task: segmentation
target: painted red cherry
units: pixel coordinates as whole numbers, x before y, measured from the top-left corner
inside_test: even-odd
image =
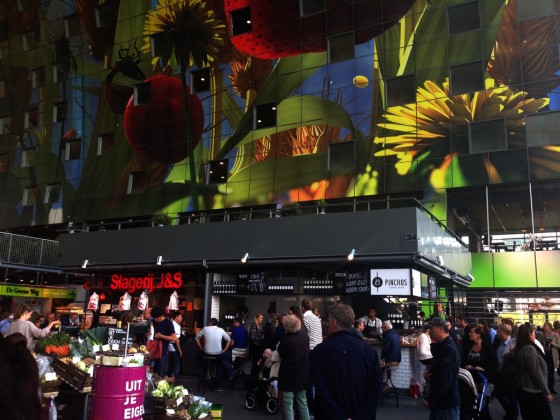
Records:
[[[146,88],[150,94],[143,99],[147,101],[134,106],[134,95],[129,100],[124,113],[124,131],[128,142],[136,151],[150,160],[170,164],[176,163],[184,159],[188,153],[185,131],[183,97],[181,90],[181,81],[175,77],[158,75],[146,79]],[[194,149],[202,136],[204,121],[204,112],[201,102],[197,96],[190,93],[189,87],[184,85],[189,98],[189,110],[191,143]]]
[[[326,0],[326,10],[300,18],[300,0],[273,0],[265,1],[243,0],[225,0],[224,6],[232,44],[239,50],[264,59],[272,59],[312,52],[326,51],[328,38],[353,32],[355,45],[368,41],[390,28],[410,9],[416,0]],[[236,33],[237,28],[232,27],[232,13],[242,14],[243,10],[248,13],[243,16],[250,16],[251,32]],[[243,25],[243,18],[238,23]]]

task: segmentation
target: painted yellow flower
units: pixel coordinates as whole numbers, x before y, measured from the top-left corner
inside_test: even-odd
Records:
[[[181,40],[185,47],[183,53],[187,54],[186,59],[189,67],[195,64],[199,67],[203,67],[214,61],[220,52],[220,48],[224,46],[225,24],[215,16],[215,12],[207,7],[206,3],[200,0],[159,0],[157,6],[147,13],[143,31],[145,36],[142,51],[148,54],[151,50],[151,36],[162,34],[164,42],[170,45],[174,53],[178,54],[175,48]],[[171,55],[171,50],[168,55],[160,57],[154,57],[154,64],[160,59],[164,60],[166,65]]]
[[[440,86],[432,81],[426,81],[423,86],[417,89],[416,103],[388,108],[383,117],[385,121],[378,126],[386,136],[378,135],[375,139],[375,143],[381,145],[382,149],[376,152],[375,156],[396,156],[398,161],[395,166],[399,175],[405,175],[421,166],[424,159],[437,158],[442,162],[440,168],[429,168],[429,171],[439,171],[438,176],[431,178],[432,186],[436,179],[443,180],[442,174],[450,167],[450,161],[455,155],[448,146],[448,141],[451,135],[454,142],[464,142],[463,146],[468,147],[468,123],[504,118],[507,126],[508,136],[513,137],[521,135],[526,115],[536,112],[549,104],[549,98],[528,98],[526,92],[515,92],[506,86],[496,86],[495,81],[489,78],[486,82],[486,89],[475,93],[450,96],[448,79]],[[434,149],[442,145],[446,146],[445,152],[432,153]]]

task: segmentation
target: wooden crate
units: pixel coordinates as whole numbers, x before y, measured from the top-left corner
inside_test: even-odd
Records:
[[[91,392],[92,378],[88,373],[81,370],[72,364],[67,364],[61,361],[57,358],[53,358],[51,365],[53,369],[61,379],[73,388],[80,392]]]

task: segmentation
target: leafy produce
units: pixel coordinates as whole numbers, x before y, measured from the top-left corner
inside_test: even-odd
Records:
[[[168,382],[164,380],[160,380],[157,384],[156,390],[152,391],[152,396],[155,397],[162,398],[177,399],[182,397],[188,395],[188,390],[179,385],[177,386],[171,386]]]
[[[55,354],[60,355],[67,355],[68,353],[64,354],[59,352],[54,348],[61,348],[69,345],[71,341],[71,337],[67,334],[63,332],[59,332],[51,336],[42,338],[38,340],[35,346],[35,351],[39,353]],[[46,347],[49,346],[51,353],[46,353]],[[68,346],[68,352],[71,350]]]
[[[107,332],[107,327],[98,327],[87,330],[85,330],[81,333],[85,340],[86,338],[90,339],[93,345],[97,345],[101,346],[104,342]]]

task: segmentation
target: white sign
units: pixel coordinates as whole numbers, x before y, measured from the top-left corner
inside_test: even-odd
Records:
[[[412,274],[412,296],[418,297],[422,297],[421,292],[421,288],[422,284],[421,273],[418,271],[413,269],[411,270]]]
[[[407,268],[403,268],[401,269],[373,269],[370,271],[371,285],[371,295],[398,296],[411,296],[412,284],[411,269]]]

